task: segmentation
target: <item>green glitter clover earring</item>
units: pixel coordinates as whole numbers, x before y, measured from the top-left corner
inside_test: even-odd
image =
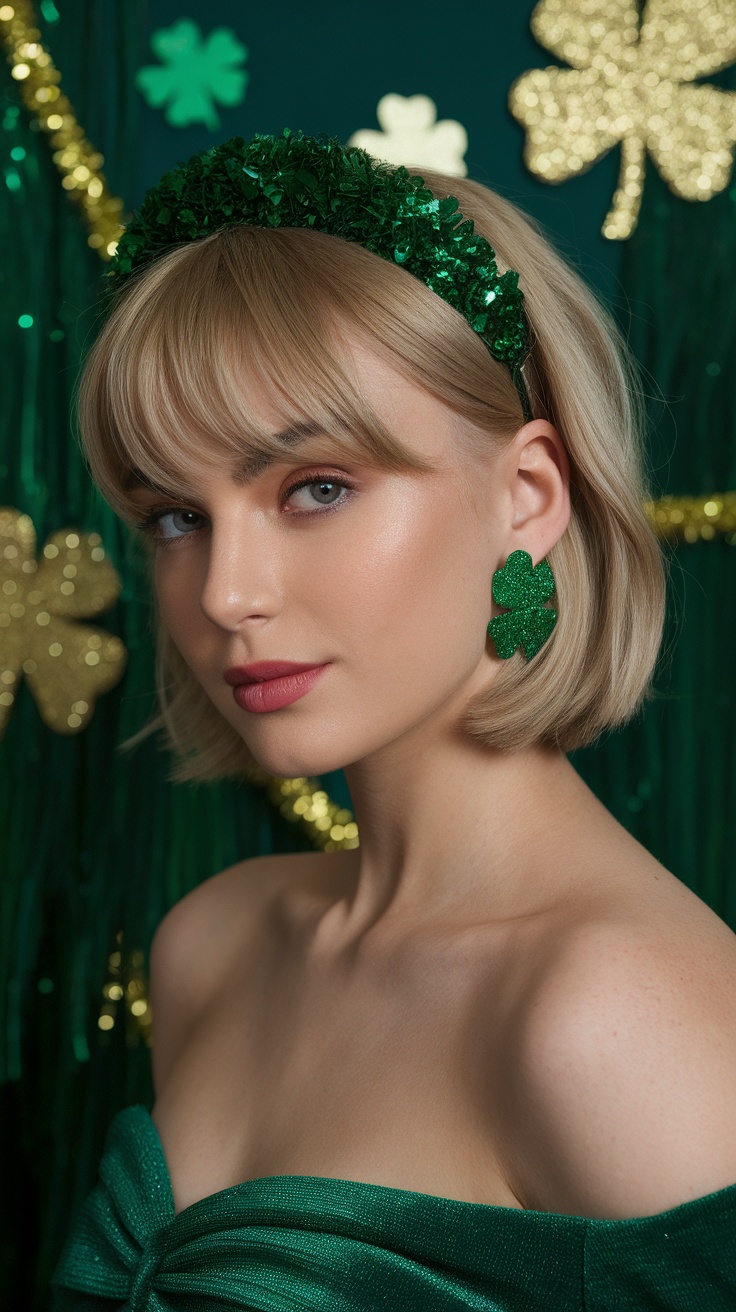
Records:
[[[534,568],[531,555],[523,550],[515,550],[508,558],[506,565],[493,573],[492,596],[498,605],[509,608],[502,614],[493,618],[487,626],[488,634],[493,638],[498,656],[504,659],[510,658],[519,646],[523,647],[527,661],[536,654],[550,635],[556,623],[557,612],[543,604],[555,593],[555,583],[551,568],[545,558]]]

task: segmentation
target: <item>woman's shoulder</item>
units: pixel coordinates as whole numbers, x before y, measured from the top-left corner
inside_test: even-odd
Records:
[[[248,930],[250,917],[259,910],[264,910],[267,902],[290,869],[300,862],[301,854],[277,854],[256,857],[238,862],[201,882],[174,904],[159,922],[151,943],[150,958],[151,972],[169,971],[185,954],[190,964],[203,971],[221,961],[229,940]]]
[[[610,881],[618,896],[592,898],[587,911],[563,918],[545,939],[507,1044],[509,1093],[503,1114],[517,1164],[516,1181],[526,1207],[610,1220],[653,1215],[736,1183],[736,936],[708,907],[660,866],[656,881]],[[654,868],[645,864],[640,874],[650,877]]]
[[[219,994],[233,966],[262,941],[270,915],[283,900],[285,891],[307,890],[325,877],[327,862],[322,853],[285,853],[264,855],[240,861],[201,882],[172,906],[159,923],[152,939],[149,956],[149,983],[153,1030],[153,1069],[156,1088],[161,1086],[188,1033]]]
[[[217,949],[215,954],[221,961],[231,938],[236,949],[242,946],[242,936],[254,922],[254,917],[264,914],[287,894],[297,899],[300,891],[306,894],[311,890],[325,889],[335,881],[332,867],[338,863],[339,854],[324,854],[317,851],[261,855],[240,861],[201,882],[172,906],[159,923],[151,943],[151,961],[153,966],[165,961],[168,966],[170,953],[178,957],[183,946],[196,948],[195,954],[203,968],[212,957],[206,948]]]

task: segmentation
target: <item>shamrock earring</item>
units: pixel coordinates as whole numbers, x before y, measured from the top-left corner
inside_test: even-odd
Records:
[[[492,584],[492,597],[500,606],[510,608],[489,622],[487,629],[489,635],[493,638],[498,656],[504,659],[511,657],[519,646],[523,647],[527,661],[534,656],[551,634],[557,619],[557,612],[543,604],[555,593],[555,583],[551,568],[545,559],[533,568],[531,555],[523,550],[515,550],[508,558],[506,565],[494,572]]]

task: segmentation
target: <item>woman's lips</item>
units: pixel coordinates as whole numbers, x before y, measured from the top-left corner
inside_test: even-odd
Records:
[[[262,681],[298,673],[316,668],[320,663],[310,663],[285,660],[262,660],[244,665],[231,667],[224,674],[225,681],[232,686],[257,681]]]
[[[261,677],[256,680],[240,683],[233,687],[234,700],[241,709],[257,713],[280,709],[300,699],[313,687],[327,668],[329,663],[320,666],[303,668],[294,672],[268,678]],[[231,683],[232,675],[228,670],[227,681]]]

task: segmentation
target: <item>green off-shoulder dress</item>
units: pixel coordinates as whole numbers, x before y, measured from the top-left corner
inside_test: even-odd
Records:
[[[652,1217],[607,1221],[465,1202],[389,1187],[330,1178],[282,1175],[251,1180],[206,1197],[175,1215],[171,1184],[160,1139],[148,1111],[138,1104],[121,1111],[111,1123],[100,1168],[100,1181],[86,1199],[53,1277],[53,1312],[210,1312],[241,1308],[269,1312],[444,1312],[460,1309],[515,1312],[736,1312],[736,1184]]]

